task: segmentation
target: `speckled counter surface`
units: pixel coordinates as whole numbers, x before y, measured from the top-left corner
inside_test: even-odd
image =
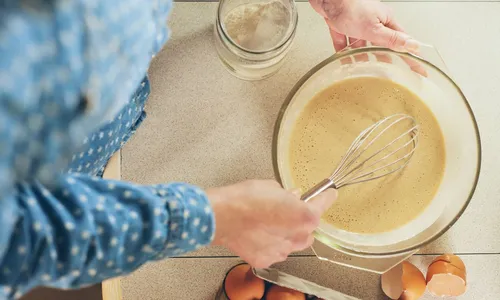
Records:
[[[185,181],[205,187],[222,185],[250,178],[273,178],[271,155],[271,144],[274,121],[282,102],[291,88],[305,72],[333,53],[327,30],[322,21],[306,3],[299,3],[299,28],[286,65],[274,76],[267,80],[256,82],[241,81],[231,76],[220,63],[213,47],[212,32],[216,3],[176,3],[171,20],[172,38],[165,48],[153,61],[150,71],[153,91],[147,107],[148,117],[138,132],[125,147],[122,154],[122,179],[144,184],[174,181]],[[483,164],[480,180],[471,204],[463,216],[447,234],[419,252],[424,255],[413,258],[427,260],[435,253],[452,252],[462,254],[469,268],[470,290],[462,299],[496,299],[500,293],[500,221],[500,160],[498,156],[500,148],[500,66],[500,20],[500,2],[410,2],[389,2],[399,20],[408,32],[427,43],[434,44],[440,51],[452,74],[467,96],[479,123],[483,149]],[[231,253],[221,248],[207,248],[187,256],[149,265],[123,280],[125,300],[138,299],[212,299],[226,270],[238,261]],[[301,272],[315,281],[325,280],[330,285],[345,293],[365,299],[380,299],[377,276],[336,266],[328,266],[328,273],[323,270],[308,250],[283,265]]]
[[[174,258],[144,267],[122,280],[124,300],[169,300],[173,299],[192,300],[213,300],[224,278],[225,273],[234,265],[241,261],[235,258],[193,258]],[[382,294],[378,275],[335,265],[328,262],[320,261],[314,257],[293,257],[275,267],[288,273],[322,285],[363,300],[388,299]],[[461,255],[468,269],[469,290],[461,297],[457,299],[474,300],[498,299],[500,288],[498,284],[500,276],[500,257],[491,255],[486,256],[468,255]],[[424,272],[434,257],[428,256],[413,256],[410,260]],[[426,294],[419,300],[436,300],[441,299]]]

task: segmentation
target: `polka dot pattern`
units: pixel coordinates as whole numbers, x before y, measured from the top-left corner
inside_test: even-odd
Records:
[[[126,104],[113,120],[92,133],[86,138],[88,143],[83,142],[81,147],[73,157],[66,170],[69,174],[80,173],[84,173],[101,177],[108,160],[114,153],[122,147],[122,144],[114,142],[117,137],[120,142],[125,143],[135,132],[145,118],[144,106],[150,93],[150,86],[148,78],[144,78],[136,91],[132,96],[130,101]],[[130,191],[125,191],[122,196],[127,197],[133,195],[129,195]],[[128,122],[132,125],[128,127],[123,126],[124,121]],[[114,188],[113,183],[109,183],[110,190]],[[135,112],[129,116],[127,113],[129,110]]]
[[[207,213],[209,202],[204,192],[198,188],[184,183],[174,183],[150,186],[141,186],[118,181],[100,179],[95,181],[95,176],[84,174],[61,175],[57,186],[50,190],[38,183],[20,190],[17,196],[23,204],[19,209],[22,213],[12,231],[11,242],[0,267],[0,284],[11,298],[17,292],[20,296],[36,285],[47,285],[62,288],[75,288],[95,283],[114,276],[130,273],[148,261],[161,259],[195,250],[211,242],[215,227],[213,213]]]
[[[144,77],[151,57],[162,47],[168,36],[165,19],[171,6],[170,0],[125,0],[121,1],[73,0],[3,1],[0,16],[0,200],[0,299],[17,299],[36,286],[43,285],[61,288],[74,288],[86,286],[108,278],[129,273],[148,261],[181,254],[211,243],[214,227],[213,213],[207,213],[209,204],[204,193],[196,187],[180,183],[150,186],[140,186],[118,181],[103,180],[101,176],[107,161],[133,134],[144,118],[143,108],[150,91],[149,81]]]
[[[34,0],[29,1],[2,1],[0,20],[0,159],[0,192],[9,191],[17,179],[31,180],[36,179],[47,185],[73,158],[91,157],[99,152],[104,152],[104,148],[91,148],[73,155],[77,146],[103,136],[87,135],[111,120],[128,101],[146,72],[152,55],[159,51],[169,36],[166,19],[172,4],[170,0],[138,0],[112,1],[62,0],[54,1]],[[103,169],[93,165],[94,159],[75,165],[72,171],[89,173],[89,168],[96,174]],[[108,147],[124,143],[125,126],[114,131]],[[130,107],[126,112],[127,116],[135,115]],[[130,117],[123,124],[134,125]],[[107,159],[100,159],[101,166]]]

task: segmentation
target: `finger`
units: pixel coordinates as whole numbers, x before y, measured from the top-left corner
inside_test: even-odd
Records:
[[[390,56],[386,54],[378,53],[373,53],[377,61],[388,63],[392,63],[392,60]],[[375,46],[379,46],[383,47],[383,46],[376,43],[371,43]]]
[[[344,34],[340,34],[330,27],[329,26],[329,30],[333,43],[336,52],[340,52],[348,46],[348,42],[347,38]],[[352,58],[350,57],[345,57],[340,60],[341,64],[345,65],[346,64],[352,64],[353,62]]]
[[[283,254],[281,254],[276,258],[272,264],[280,262],[283,262],[287,260],[289,255],[290,254],[281,253]]]
[[[406,30],[398,23],[393,19],[391,18],[385,23],[383,24],[387,27],[400,32],[406,32]]]
[[[273,180],[247,180],[247,181],[233,185],[232,192],[232,197],[236,199],[255,198],[260,198],[264,195],[269,199],[281,199],[290,194],[285,190],[282,187],[277,181]],[[280,201],[275,201],[269,205],[278,205]]]
[[[429,76],[428,75],[427,72],[422,65],[415,61],[406,57],[400,56],[405,63],[409,66],[411,70],[425,77]],[[389,28],[396,30],[396,31],[405,32],[404,28],[392,19],[390,19],[385,25]],[[416,55],[420,55],[419,54],[420,43],[418,41],[414,41],[419,45],[414,50],[410,49],[406,49],[407,51],[412,53]]]
[[[392,60],[390,56],[386,54],[377,53],[373,53],[377,61],[387,63],[392,63]]]
[[[313,235],[310,235],[307,240],[305,245],[303,246],[305,246],[302,250],[306,249],[312,246],[315,240],[315,239]]]
[[[309,207],[309,208],[318,219],[322,216],[325,211],[332,205],[337,198],[338,194],[337,190],[333,189],[328,189],[320,194],[309,201],[307,203]]]
[[[406,30],[394,19],[394,15],[392,7],[385,5],[377,7],[380,9],[382,9],[386,12],[382,12],[381,16],[382,15],[386,15],[386,19],[382,21],[385,26],[400,32],[406,32]]]
[[[409,66],[411,70],[425,77],[427,77],[428,76],[427,72],[423,66],[414,60],[401,55],[398,56]],[[392,60],[390,56],[385,54],[377,54],[373,53],[378,61],[388,63],[392,63]],[[381,46],[384,47],[384,46],[374,42],[373,44],[377,46]]]
[[[406,57],[402,55],[399,55],[402,60],[409,66],[411,70],[425,77],[429,76],[428,75],[428,74],[424,67],[419,63],[413,59]]]
[[[321,0],[309,0],[309,2],[313,9],[319,14],[323,17],[325,18],[327,17],[326,12],[322,9],[322,5],[323,1]]]
[[[411,37],[407,35],[406,34],[406,30],[392,17],[393,15],[391,7],[387,6],[384,6],[384,7],[386,11],[385,15],[387,16],[387,20],[386,20],[382,22],[384,26],[388,28],[402,33],[408,37],[409,38]],[[420,44],[418,41],[414,40],[416,44],[415,48],[418,48],[416,50],[408,49],[401,49],[412,53],[416,55],[418,55],[418,49],[420,48]],[[380,46],[387,47],[386,45],[380,44],[378,45]],[[396,49],[394,50],[398,50],[400,49]]]
[[[393,49],[397,51],[417,52],[420,44],[415,40],[405,33],[386,27],[381,23],[374,31],[371,41],[385,47]]]
[[[366,40],[362,40],[351,38],[349,38],[349,42],[352,47],[355,48],[367,47],[367,42]],[[358,62],[369,61],[369,57],[367,53],[362,53],[364,54],[358,54],[354,55],[354,60]]]
[[[267,257],[260,256],[254,259],[250,259],[248,260],[242,257],[241,258],[254,268],[259,268],[257,269],[264,268],[268,268],[273,262],[275,260]]]
[[[275,256],[275,261],[273,263],[280,261],[283,261],[287,259],[290,254],[293,250],[293,248],[285,248],[287,249],[283,249],[277,252],[277,256]]]
[[[357,48],[364,47],[367,45],[367,41],[366,40],[350,37],[347,38],[348,42],[348,46],[351,48]]]
[[[268,179],[269,180],[264,180],[265,184],[266,184],[270,187],[277,188],[281,188],[281,186],[276,180]]]
[[[400,25],[392,19],[389,19],[384,25],[389,28],[399,32],[406,33],[406,30]],[[416,49],[417,50],[407,49],[403,49],[405,50],[416,55],[419,55],[419,52],[421,44],[419,41],[415,40],[416,44],[417,44]]]
[[[289,191],[291,192],[291,193],[300,198],[302,194],[302,189],[300,188],[295,188]]]
[[[333,28],[329,26],[329,30],[332,41],[336,52],[338,52],[342,50],[347,47],[348,43],[346,36],[343,34],[336,32]]]
[[[293,244],[293,251],[301,251],[308,248],[313,244],[314,240],[314,239],[313,235],[310,234],[305,237],[305,238],[303,237],[298,241],[294,243]]]
[[[424,67],[420,64],[414,60],[403,56],[400,56],[405,63],[409,66],[411,70],[425,77],[429,76],[428,75],[428,74]],[[411,47],[406,49],[403,50],[405,50],[416,55],[419,55],[420,43],[417,41],[410,38],[412,40],[416,43],[416,46]],[[386,26],[390,28],[400,32],[404,32],[404,29],[398,24],[391,20],[391,21],[386,24]]]
[[[239,257],[255,268],[266,268],[274,263],[282,260],[284,251],[280,249],[267,248],[249,253],[245,252]]]
[[[250,265],[256,268],[266,268],[278,262],[281,262],[286,260],[291,252],[291,248],[281,249],[269,249],[263,250],[257,253],[254,257],[247,261]]]

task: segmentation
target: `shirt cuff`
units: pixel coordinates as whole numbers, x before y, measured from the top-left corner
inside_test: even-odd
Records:
[[[211,243],[214,237],[215,229],[215,220],[212,208],[205,192],[198,187],[183,183],[170,183],[166,186],[158,186],[156,194],[164,199],[170,217],[167,226],[168,237],[164,249],[158,258],[175,255],[180,255],[198,249]]]

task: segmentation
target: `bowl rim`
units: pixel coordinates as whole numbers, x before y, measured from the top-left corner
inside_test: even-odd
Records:
[[[350,56],[357,54],[368,53],[376,51],[406,56],[430,67],[434,69],[449,81],[459,93],[468,112],[474,128],[476,139],[477,154],[476,163],[477,166],[473,184],[466,201],[456,216],[452,219],[450,223],[434,235],[415,245],[399,250],[383,252],[378,252],[360,251],[345,247],[334,242],[336,248],[357,255],[384,256],[400,254],[420,249],[424,246],[434,241],[451,228],[462,215],[470,203],[477,187],[480,175],[482,159],[482,150],[480,133],[477,121],[473,111],[466,97],[456,82],[436,65],[418,56],[410,53],[396,51],[383,47],[369,46],[342,50],[334,54],[316,65],[304,75],[300,79],[293,87],[288,94],[279,111],[276,119],[273,133],[272,148],[272,156],[273,168],[276,180],[283,186],[282,179],[279,172],[278,159],[278,139],[282,121],[288,107],[294,96],[307,80],[309,80],[316,72],[332,62]],[[331,242],[325,240],[324,234],[315,232],[315,238],[321,242],[328,245]]]

